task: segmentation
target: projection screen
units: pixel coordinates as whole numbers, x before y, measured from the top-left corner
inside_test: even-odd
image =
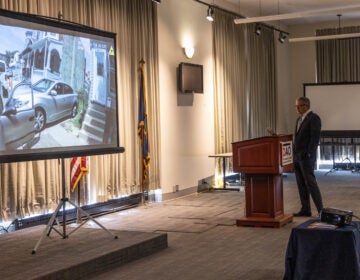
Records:
[[[0,10],[0,31],[2,35],[0,47],[0,162],[7,162],[102,154],[122,152],[123,148],[119,146],[116,68],[116,39],[115,34],[72,23],[21,13]]]
[[[304,95],[309,98],[311,102],[311,109],[321,117],[322,123],[322,130],[333,130],[337,131],[352,130],[360,130],[359,120],[360,114],[359,108],[360,100],[360,83],[348,83],[344,84],[304,84]]]

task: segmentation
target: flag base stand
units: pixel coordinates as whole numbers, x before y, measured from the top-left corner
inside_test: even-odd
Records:
[[[145,194],[143,190],[142,192],[141,201],[141,205],[144,206],[146,206],[147,205],[146,200]]]
[[[95,223],[115,239],[118,239],[118,237],[112,233],[102,225],[93,218],[85,211],[65,197],[65,169],[64,160],[62,157],[61,162],[62,166],[62,187],[63,197],[59,203],[56,209],[52,215],[49,221],[40,238],[32,251],[32,254],[35,254],[42,241],[45,236],[50,236],[52,230],[59,234],[63,239],[67,238],[76,231],[82,226],[89,220],[93,221]],[[66,203],[70,204],[77,209],[78,213],[81,213],[88,218],[83,221],[76,227],[72,231],[67,234],[66,231]],[[62,207],[62,216],[63,218],[62,223],[62,227],[57,219],[58,213]],[[56,223],[62,230],[55,227]]]

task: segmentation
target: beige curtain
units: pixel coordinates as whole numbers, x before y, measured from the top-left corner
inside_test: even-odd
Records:
[[[273,30],[263,28],[260,36],[254,35],[255,25],[238,25],[234,24],[232,15],[216,10],[215,15],[216,19],[213,24],[214,87],[215,109],[215,153],[232,152],[231,142],[267,135],[266,128],[276,129],[276,103],[275,50]],[[222,174],[222,164],[218,161],[216,174]]]
[[[246,124],[246,95],[247,91],[246,84],[247,72],[246,49],[246,25],[235,25],[233,21],[233,17],[217,10],[215,15],[216,19],[213,23],[213,47],[214,69],[215,127],[215,149],[216,153],[223,153],[231,151],[231,143],[245,138],[246,128],[243,124]]]
[[[316,41],[316,58],[317,80],[318,83],[342,82],[360,82],[360,38],[346,38],[348,39],[326,40],[322,40]],[[316,30],[316,36],[353,33],[360,33],[360,26],[351,26],[349,27],[326,29]]]
[[[248,34],[247,38],[248,42],[248,61],[247,65],[250,69],[248,78],[249,86],[247,98],[248,105],[247,134],[247,138],[253,138],[268,135],[267,128],[270,128],[276,131],[276,79],[275,48],[274,31],[263,27],[260,37],[254,33],[256,25],[248,25]]]
[[[112,32],[117,34],[118,113],[119,117],[120,144],[126,151],[122,154],[95,156],[90,157],[90,171],[86,181],[86,197],[81,203],[101,202],[121,196],[140,192],[140,164],[139,142],[137,136],[137,123],[139,87],[138,82],[138,68],[140,59],[145,59],[145,75],[147,90],[149,141],[151,161],[150,166],[150,183],[147,189],[151,190],[159,188],[159,145],[157,139],[160,139],[159,125],[158,64],[157,14],[155,5],[149,0],[14,0],[0,0],[0,8],[5,9],[56,18],[61,14],[64,20],[70,21]],[[9,220],[30,215],[51,212],[55,209],[62,195],[61,190],[61,163],[57,160],[27,162],[0,164],[0,214],[3,220]],[[70,159],[65,159],[66,173],[64,178],[69,178]],[[69,183],[66,179],[67,195],[69,195]]]

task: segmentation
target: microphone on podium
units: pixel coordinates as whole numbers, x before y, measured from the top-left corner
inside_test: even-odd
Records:
[[[268,127],[266,130],[271,136],[276,136],[277,134],[274,130]]]

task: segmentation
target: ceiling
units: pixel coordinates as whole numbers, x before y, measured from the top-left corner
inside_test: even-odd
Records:
[[[217,1],[212,1],[213,4],[223,7],[221,2],[229,2],[231,6],[235,7],[232,11],[247,17],[262,16],[311,11],[321,9],[338,8],[357,5],[359,6],[356,11],[348,13],[342,13],[341,20],[359,19],[360,23],[360,0],[219,0]],[[338,13],[334,12],[334,14],[328,15],[324,15],[313,17],[306,17],[295,19],[282,20],[281,23],[285,25],[289,25],[313,23],[332,21],[338,21]],[[228,6],[223,8],[228,9]]]

